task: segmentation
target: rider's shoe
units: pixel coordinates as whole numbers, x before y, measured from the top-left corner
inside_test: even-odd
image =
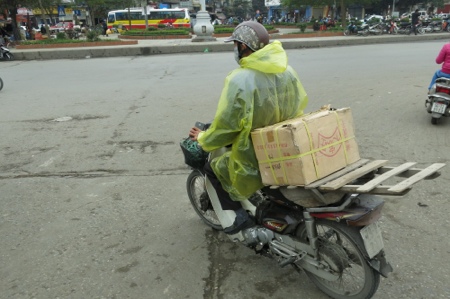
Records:
[[[234,234],[238,233],[240,231],[253,226],[256,224],[246,211],[242,208],[237,210],[236,211],[236,218],[234,222],[231,226],[224,228],[224,232],[231,235]]]

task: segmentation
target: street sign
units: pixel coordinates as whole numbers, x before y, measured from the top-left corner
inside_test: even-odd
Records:
[[[62,6],[58,6],[58,15],[59,17],[63,17],[66,16],[65,12],[65,8]]]

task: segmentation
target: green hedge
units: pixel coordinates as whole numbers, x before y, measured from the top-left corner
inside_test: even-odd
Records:
[[[230,34],[234,31],[235,27],[219,25],[215,25],[217,26],[214,26],[214,33],[218,34],[225,33],[230,33]]]
[[[155,28],[149,29],[152,27],[149,27],[148,30],[132,29],[121,33],[122,35],[133,36],[145,36],[166,35],[189,35],[190,33],[190,29],[184,29],[180,28],[172,29],[156,29],[155,31]]]

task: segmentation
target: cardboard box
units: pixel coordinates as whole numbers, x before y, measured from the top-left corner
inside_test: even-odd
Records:
[[[266,185],[307,185],[347,166],[360,159],[358,147],[355,137],[351,108],[343,108],[333,111],[326,109],[320,110],[300,117],[255,130],[251,134],[254,148],[256,153],[263,182]]]

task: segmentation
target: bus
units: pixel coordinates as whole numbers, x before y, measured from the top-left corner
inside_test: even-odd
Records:
[[[182,8],[174,8],[152,9],[147,9],[148,25],[150,27],[156,27],[160,24],[170,25],[175,28],[179,28],[183,27],[187,28],[191,28],[189,10]],[[129,8],[131,9],[116,10],[108,12],[107,24],[108,28],[117,27],[125,27],[126,29],[130,29],[130,19],[131,21],[131,29],[145,29],[146,25],[144,10],[143,8]]]

